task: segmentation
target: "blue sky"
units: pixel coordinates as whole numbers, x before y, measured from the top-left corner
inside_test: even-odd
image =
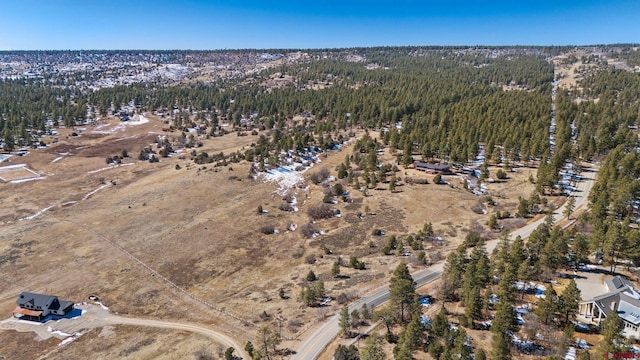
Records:
[[[166,0],[0,0],[0,50],[61,49],[202,49],[273,48],[325,48],[367,46],[422,45],[577,45],[640,42],[640,0],[554,0],[477,1],[473,0],[391,0],[385,1],[341,0],[296,0],[267,1],[219,0],[215,1],[193,0],[172,1]]]

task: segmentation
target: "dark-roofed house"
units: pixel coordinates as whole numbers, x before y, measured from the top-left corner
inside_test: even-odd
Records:
[[[413,163],[416,170],[423,171],[430,173],[451,174],[451,172],[450,168],[448,164],[433,164],[421,161],[417,161]]]
[[[19,295],[16,303],[18,306],[13,310],[13,315],[22,319],[40,321],[50,315],[54,315],[63,316],[70,312],[73,308],[74,303],[70,301],[61,300],[57,297],[52,295],[47,295],[28,292],[24,292]]]
[[[640,339],[640,295],[630,282],[619,276],[605,280],[605,286],[608,292],[583,302],[579,303],[579,319],[591,324],[600,325],[601,321],[615,310],[623,322],[623,326],[622,335],[627,338]]]

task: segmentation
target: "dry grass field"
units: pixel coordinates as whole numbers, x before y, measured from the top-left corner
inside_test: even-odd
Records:
[[[110,118],[73,136],[64,128],[46,150],[35,150],[23,157],[12,157],[1,166],[24,164],[45,178],[21,183],[0,183],[0,224],[0,314],[9,318],[19,291],[47,292],[79,303],[94,293],[113,311],[126,316],[181,320],[204,324],[236,338],[239,343],[254,340],[258,327],[281,316],[285,338],[301,338],[328,309],[306,308],[297,300],[302,282],[311,269],[324,281],[328,294],[334,298],[343,293],[353,297],[386,283],[393,269],[401,260],[414,265],[414,256],[383,256],[380,250],[387,238],[372,235],[372,229],[380,228],[388,235],[415,232],[426,222],[432,222],[436,234],[444,238],[445,244],[426,249],[432,259],[458,245],[472,226],[485,223],[495,210],[516,212],[518,195],[528,197],[533,188],[528,179],[535,169],[519,168],[507,181],[488,184],[489,192],[498,205],[486,208],[486,202],[463,189],[459,176],[446,176],[449,185],[434,185],[431,176],[411,169],[401,169],[397,177],[427,177],[428,185],[401,185],[393,195],[384,183],[365,195],[348,187],[354,202],[336,204],[343,216],[319,221],[314,225],[326,233],[310,240],[303,237],[299,230],[289,231],[292,223],[299,227],[309,222],[307,208],[321,204],[324,195],[321,186],[311,185],[305,189],[293,189],[298,200],[299,212],[284,212],[277,208],[285,201],[275,192],[279,185],[248,177],[250,165],[246,162],[218,167],[194,164],[184,151],[157,163],[136,160],[138,152],[160,135],[179,136],[161,131],[166,126],[160,119],[149,116],[150,122],[129,126]],[[58,340],[36,341],[34,335],[1,331],[3,340],[0,356],[34,358],[52,351],[51,358],[80,358],[90,352],[98,359],[124,355],[137,359],[186,358],[203,347],[214,353],[219,350],[202,336],[176,331],[123,327],[116,327],[114,337],[96,328],[66,346],[54,347]],[[230,135],[204,140],[204,146],[196,150],[214,154],[247,148],[259,137]],[[331,265],[339,257],[348,261],[353,254],[366,263],[368,270],[340,269],[344,277],[335,279],[330,276]],[[351,150],[349,146],[321,157],[321,162],[304,174],[306,178],[323,166],[333,171]],[[107,165],[104,158],[119,154],[124,148],[131,155],[119,166]],[[268,224],[279,231],[267,236],[259,230]],[[17,345],[29,341],[39,344],[27,350]],[[488,214],[478,214],[470,209],[481,204]],[[285,341],[280,347],[295,347],[295,340]],[[279,288],[283,288],[288,299],[279,298]],[[368,207],[370,212],[361,218],[356,215]],[[267,212],[261,216],[256,210],[260,204]],[[389,162],[396,157],[386,153],[382,158]],[[498,235],[485,229],[487,237]],[[323,247],[333,251],[325,255]]]

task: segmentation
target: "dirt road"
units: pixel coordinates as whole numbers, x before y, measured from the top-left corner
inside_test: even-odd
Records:
[[[213,340],[217,343],[222,344],[225,348],[232,347],[235,349],[235,355],[243,358],[248,359],[249,357],[241,346],[233,339],[227,336],[202,325],[187,323],[135,318],[124,317],[113,314],[107,308],[97,304],[80,304],[75,307],[82,309],[83,312],[81,316],[70,319],[62,319],[58,321],[50,321],[44,324],[40,323],[20,320],[13,318],[0,321],[0,330],[12,330],[22,332],[35,332],[40,338],[45,339],[53,337],[60,339],[64,339],[73,336],[81,336],[82,331],[93,328],[99,328],[110,325],[119,325],[142,326],[156,328],[186,331],[201,334]]]
[[[223,344],[225,348],[232,347],[235,349],[235,355],[246,359],[250,358],[236,341],[225,335],[217,332],[209,328],[194,324],[173,322],[135,318],[128,318],[112,315],[111,315],[104,319],[105,324],[116,325],[127,325],[140,326],[187,331],[204,335],[212,339],[218,343]]]

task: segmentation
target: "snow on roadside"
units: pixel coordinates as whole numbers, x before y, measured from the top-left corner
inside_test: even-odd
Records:
[[[53,160],[52,159],[52,163],[55,163],[59,161],[65,157],[62,156],[60,156],[58,157]]]

